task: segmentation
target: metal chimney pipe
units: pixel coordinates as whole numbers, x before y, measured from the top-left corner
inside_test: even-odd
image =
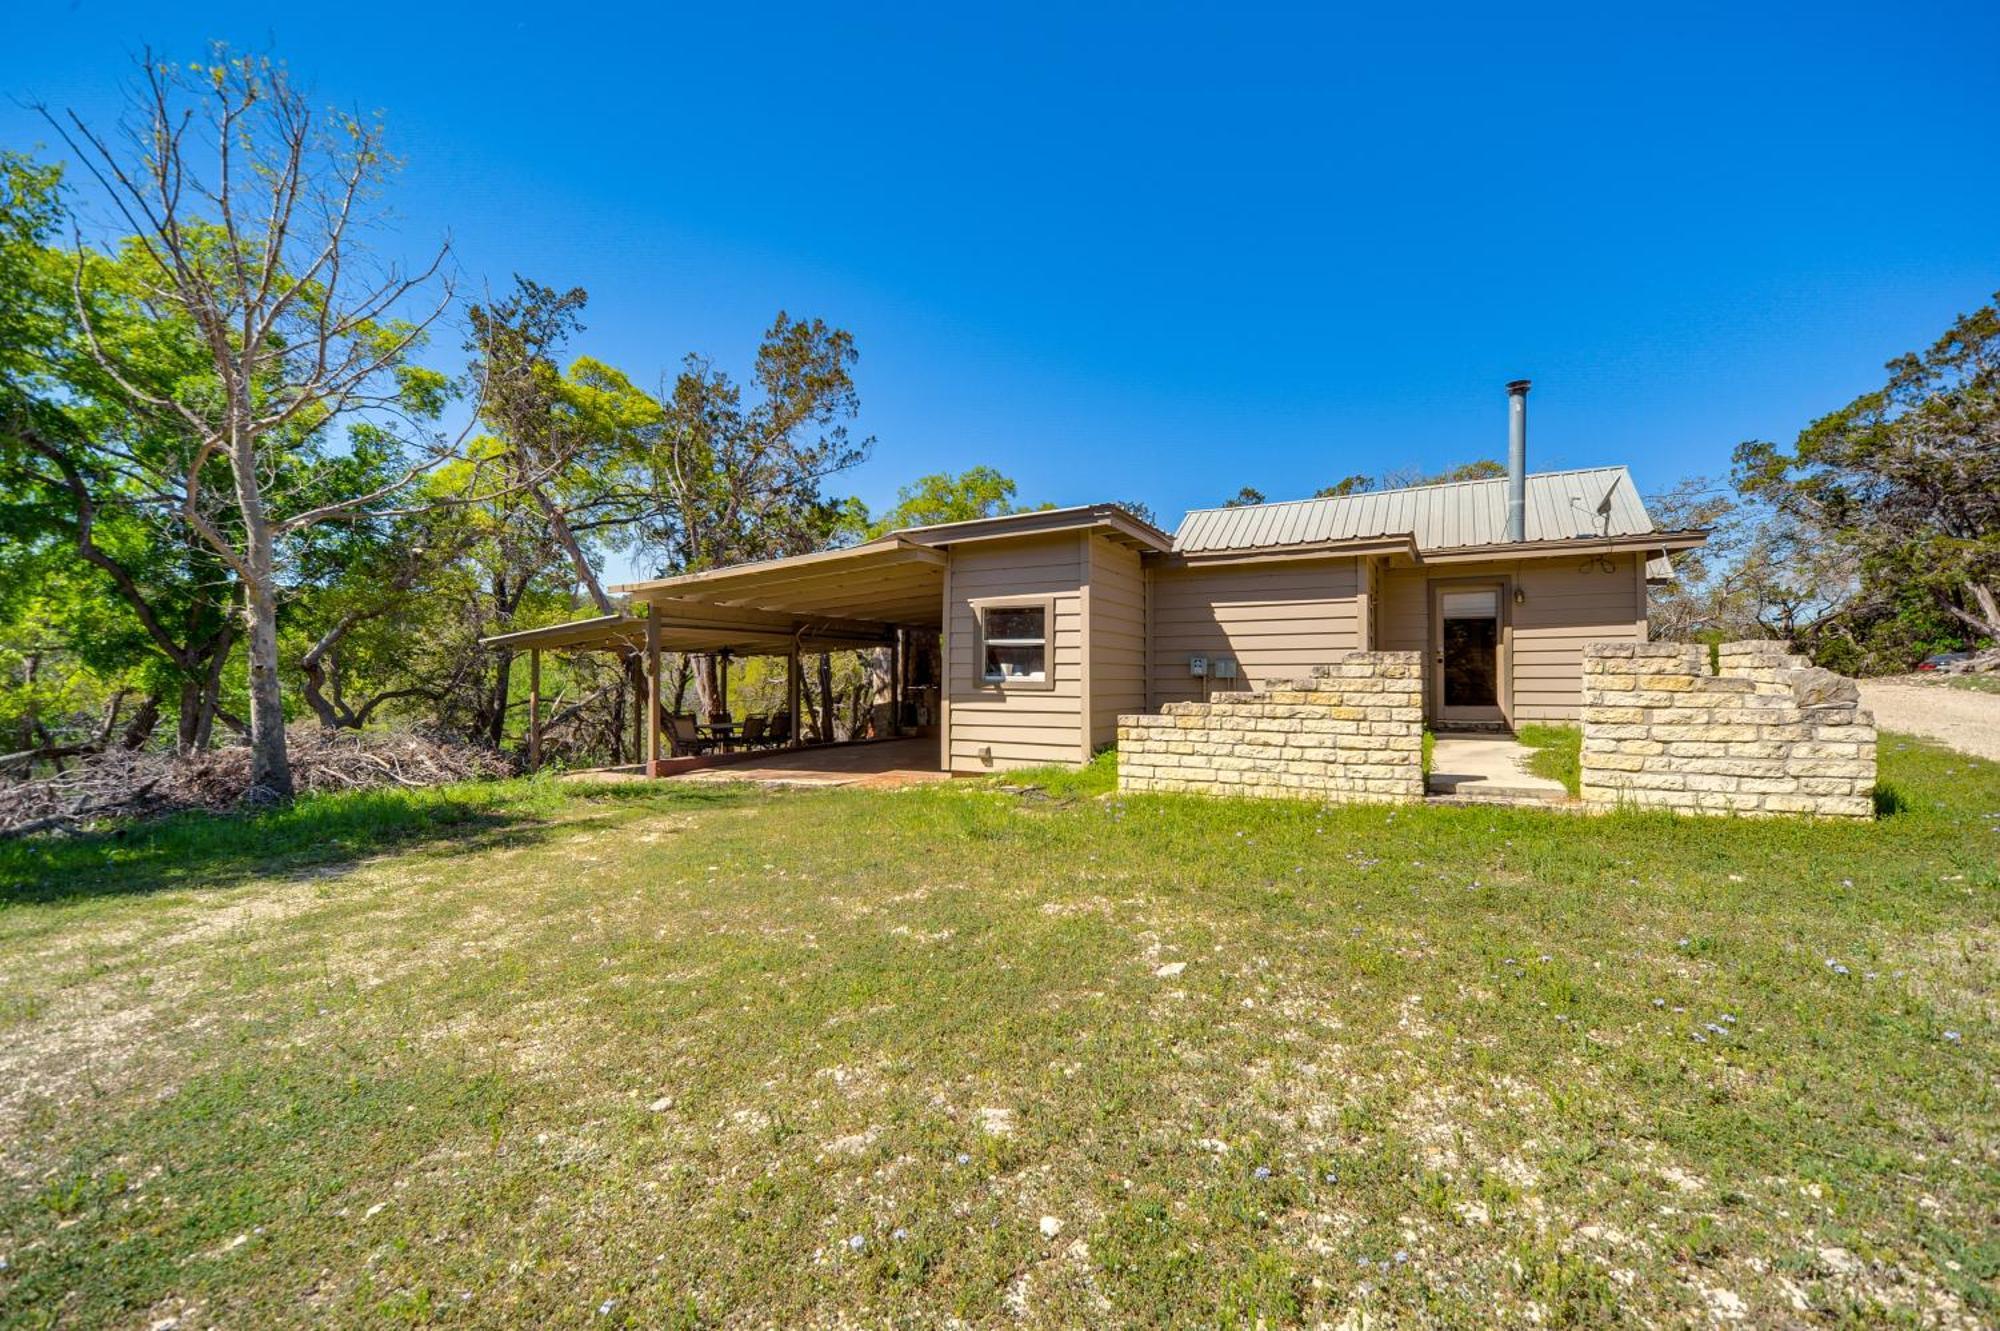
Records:
[[[1506,540],[1512,543],[1525,542],[1526,457],[1526,398],[1531,386],[1531,380],[1521,379],[1506,384],[1509,401],[1509,433],[1507,511]]]

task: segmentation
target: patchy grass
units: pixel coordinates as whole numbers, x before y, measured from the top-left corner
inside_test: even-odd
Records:
[[[1993,694],[2000,694],[2000,675],[1956,675],[1944,677],[1944,682],[1950,687],[1962,690]]]
[[[1573,798],[1580,795],[1580,755],[1582,736],[1579,726],[1530,722],[1519,727],[1516,736],[1520,743],[1535,751],[1525,760],[1525,767],[1533,774],[1561,782]]]
[[[2000,768],[1892,737],[1882,747],[1895,816],[1864,825],[1105,797],[1112,766],[886,791],[519,783],[149,829],[0,859],[0,1324],[489,1326],[1230,1325],[1675,1325],[1738,1317],[1755,1326],[1990,1326],[2000,1314],[2000,1057],[1995,1057]]]

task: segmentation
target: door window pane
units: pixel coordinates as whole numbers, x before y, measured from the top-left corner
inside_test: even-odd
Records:
[[[1441,614],[1444,619],[1465,618],[1497,617],[1498,610],[1497,593],[1490,589],[1485,590],[1446,592],[1440,596]]]
[[[1441,626],[1443,653],[1443,702],[1446,707],[1497,707],[1497,659],[1498,619],[1490,616],[1483,618],[1446,618]]]

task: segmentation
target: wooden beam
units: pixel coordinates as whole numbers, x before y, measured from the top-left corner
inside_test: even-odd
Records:
[[[531,773],[539,770],[540,762],[541,719],[540,674],[540,649],[531,647],[529,652],[530,664],[530,681],[527,743],[528,768]]]
[[[646,773],[650,778],[661,775],[661,723],[662,685],[659,634],[659,625],[648,616],[646,628]]]

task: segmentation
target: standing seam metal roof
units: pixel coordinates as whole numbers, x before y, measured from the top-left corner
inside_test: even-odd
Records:
[[[1333,497],[1188,512],[1174,535],[1172,549],[1179,554],[1275,549],[1344,540],[1411,535],[1420,552],[1505,543],[1507,480],[1501,477]],[[1528,541],[1572,540],[1579,537],[1640,535],[1656,530],[1625,467],[1617,466],[1532,474],[1526,477],[1525,535]]]

